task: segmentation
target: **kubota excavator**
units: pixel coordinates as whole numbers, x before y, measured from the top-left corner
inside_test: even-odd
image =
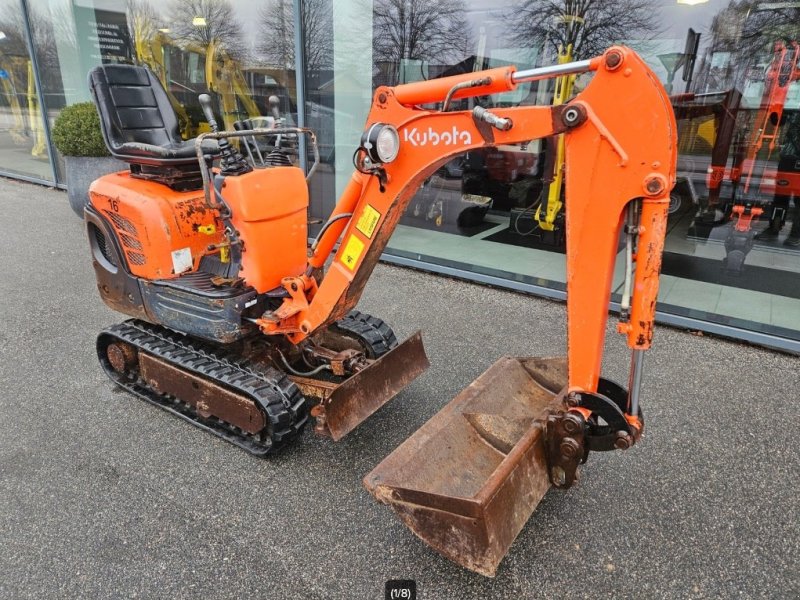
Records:
[[[650,347],[670,192],[675,180],[676,127],[668,96],[655,76],[633,50],[614,46],[597,58],[522,71],[509,67],[377,89],[360,144],[354,155],[355,172],[333,211],[310,247],[307,242],[308,188],[303,170],[276,157],[257,162],[243,158],[227,140],[281,134],[308,135],[318,164],[314,133],[300,128],[217,131],[208,96],[200,99],[213,130],[189,142],[180,140],[177,119],[156,75],[141,66],[105,65],[92,70],[89,79],[110,153],[130,164],[130,171],[103,176],[92,185],[85,215],[98,288],[107,305],[134,318],[101,332],[96,345],[101,364],[113,381],[133,393],[257,455],[267,454],[297,437],[311,414],[317,432],[339,440],[429,366],[418,333],[399,346],[390,327],[379,319],[353,310],[367,281],[411,197],[425,179],[448,160],[466,151],[564,134],[566,156],[568,347],[566,358],[502,358],[366,477],[365,486],[436,550],[467,568],[490,576],[548,488],[572,486],[589,452],[629,448],[641,437],[644,423],[639,401],[643,354]],[[561,105],[445,111],[421,107],[458,99],[512,91],[519,83],[592,71],[592,81],[575,98]],[[623,232],[627,242],[626,282],[619,327],[633,353],[627,388],[600,375],[616,247]]]

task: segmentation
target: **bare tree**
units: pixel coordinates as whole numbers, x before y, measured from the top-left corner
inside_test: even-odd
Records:
[[[0,44],[0,51],[7,57],[25,58],[24,66],[27,71],[27,62],[30,58],[26,38],[25,27],[21,10],[12,5],[0,9],[0,30],[6,35]],[[58,60],[52,23],[34,7],[28,7],[28,15],[33,35],[33,42],[40,68],[44,70],[58,70]]]
[[[160,16],[149,0],[127,0],[126,7],[128,26],[132,35],[134,45],[140,45],[157,37],[159,33],[158,28],[162,27]],[[135,54],[139,54],[139,48],[133,48],[136,50]]]
[[[412,59],[443,63],[452,60],[461,60],[471,37],[465,14],[466,7],[463,0],[376,0],[374,5],[373,20],[374,37],[373,42],[374,60],[379,61],[398,62],[404,59]]]
[[[635,37],[651,39],[660,33],[658,3],[654,0],[521,0],[520,4],[514,8],[511,29],[513,38],[517,43],[530,47],[545,47],[555,52],[572,44],[573,56],[578,59],[600,54],[610,45]]]
[[[27,57],[27,47],[25,37],[21,11],[15,6],[12,7],[9,2],[9,5],[4,6],[0,15],[0,30],[4,35],[0,48],[6,56],[12,56]]]
[[[745,83],[745,79],[760,68],[765,70],[773,58],[775,43],[782,42],[789,46],[796,41],[800,41],[800,8],[794,3],[763,3],[752,0],[733,0],[713,17],[709,33],[710,43],[698,72],[697,81],[702,81],[706,89],[722,89],[732,86],[742,87]],[[715,65],[712,58],[715,54],[725,58]]]
[[[295,31],[292,0],[270,0],[259,10],[259,16],[262,27],[267,33],[265,41],[258,47],[270,63],[281,68],[291,69],[295,67],[295,48],[294,41]],[[305,65],[307,70],[332,69],[333,57],[332,0],[307,0],[302,3],[301,24],[305,42]]]
[[[168,20],[170,24],[171,33],[178,42],[188,45],[196,45],[206,48],[211,45],[225,52],[230,56],[236,58],[243,58],[246,54],[242,27],[236,16],[234,8],[229,0],[171,0],[168,11]]]

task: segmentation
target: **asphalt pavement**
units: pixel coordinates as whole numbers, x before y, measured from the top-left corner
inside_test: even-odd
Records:
[[[422,328],[432,368],[339,444],[314,437],[309,429],[290,449],[268,460],[259,459],[113,387],[97,364],[93,343],[99,330],[125,318],[107,309],[98,296],[82,223],[71,213],[64,192],[0,178],[0,553],[0,598],[159,598],[380,599],[388,579],[415,579],[419,598],[668,598],[800,598],[798,514],[800,358],[661,326],[646,361],[642,398],[647,421],[646,438],[630,451],[591,455],[577,488],[549,492],[517,539],[493,580],[461,569],[427,548],[361,486],[364,475],[501,355],[564,355],[565,311],[564,304],[394,267],[379,265],[367,287],[360,308],[388,320],[401,339]],[[624,381],[629,352],[610,324],[604,372]]]

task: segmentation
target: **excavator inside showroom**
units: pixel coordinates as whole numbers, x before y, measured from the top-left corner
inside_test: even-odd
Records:
[[[567,215],[567,357],[557,358],[503,357],[364,478],[366,487],[430,546],[465,567],[491,576],[549,486],[569,488],[590,451],[626,450],[640,439],[644,422],[639,400],[643,352],[650,347],[670,192],[675,180],[676,128],[669,100],[657,78],[632,50],[614,46],[598,58],[521,71],[512,66],[376,90],[360,144],[354,155],[355,170],[337,205],[311,244],[308,240],[308,181],[319,162],[315,136],[308,128],[284,128],[272,117],[237,123],[235,131],[218,131],[207,95],[199,98],[212,131],[187,142],[181,139],[175,113],[159,80],[143,66],[102,65],[88,77],[109,151],[131,168],[95,180],[84,212],[99,292],[108,306],[133,318],[100,333],[96,344],[100,363],[114,382],[138,396],[254,454],[263,456],[294,440],[312,416],[316,431],[339,441],[429,366],[419,332],[399,345],[389,324],[355,309],[367,281],[411,197],[429,175],[459,153],[563,134]],[[626,387],[600,376],[613,270],[621,235],[626,243],[625,283],[618,329],[633,353]],[[586,73],[589,82],[574,98],[558,106],[491,107],[489,99],[529,81]],[[316,159],[308,174],[293,164],[304,140]],[[466,98],[478,98],[486,105],[458,111]]]

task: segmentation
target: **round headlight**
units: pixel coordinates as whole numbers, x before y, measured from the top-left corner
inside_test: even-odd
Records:
[[[391,125],[380,123],[375,123],[362,136],[361,144],[372,162],[375,163],[388,163],[394,160],[398,156],[400,141],[397,129]]]

